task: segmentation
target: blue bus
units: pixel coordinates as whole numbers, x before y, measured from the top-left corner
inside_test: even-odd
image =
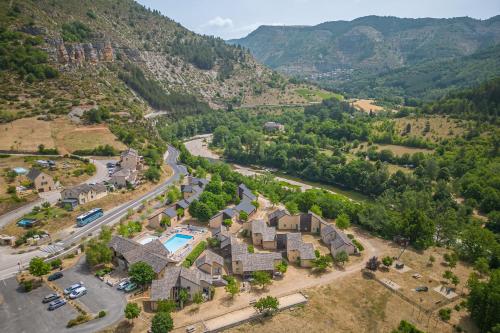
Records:
[[[95,208],[81,215],[76,218],[77,222],[77,226],[81,227],[86,225],[94,221],[100,217],[104,214],[102,209],[100,208]]]

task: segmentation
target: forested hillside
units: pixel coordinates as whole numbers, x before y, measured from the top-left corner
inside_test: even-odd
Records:
[[[66,114],[75,106],[92,104],[110,107],[112,112],[147,113],[154,109],[164,111],[175,116],[205,111],[208,107],[225,108],[229,105],[239,105],[255,96],[269,95],[278,96],[288,84],[287,80],[256,62],[253,57],[240,47],[229,46],[219,38],[197,35],[156,11],[148,9],[131,0],[64,1],[44,0],[36,1],[14,0],[5,2],[0,8],[0,67],[3,71],[0,77],[0,120],[4,121],[41,114]],[[292,90],[284,97],[293,96],[298,103],[306,101]],[[268,103],[278,103],[276,98]]]
[[[326,22],[315,26],[262,26],[244,38],[229,42],[246,47],[261,61],[269,66],[282,72],[320,82],[326,86],[356,94],[380,97],[395,93],[401,96],[428,97],[442,96],[449,88],[463,87],[469,84],[475,84],[498,75],[498,48],[491,48],[500,42],[500,15],[483,21],[469,18],[437,19],[408,19],[389,17],[368,16],[349,21]]]

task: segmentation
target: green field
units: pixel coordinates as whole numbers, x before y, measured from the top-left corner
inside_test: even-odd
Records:
[[[334,97],[338,99],[339,100],[343,100],[344,98],[342,95],[335,93],[322,90],[314,90],[307,88],[300,88],[295,90],[296,93],[305,99],[310,102],[313,101],[317,98],[324,99],[328,99]]]

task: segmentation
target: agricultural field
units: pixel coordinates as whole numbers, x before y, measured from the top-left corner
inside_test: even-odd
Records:
[[[361,111],[368,113],[371,111],[375,113],[379,112],[384,110],[384,108],[378,105],[376,105],[374,100],[368,99],[361,99],[357,100],[354,100],[352,105]]]
[[[423,153],[432,153],[434,150],[420,148],[408,147],[399,145],[387,144],[382,144],[374,143],[373,145],[369,146],[367,142],[361,142],[358,147],[351,150],[352,153],[355,153],[359,151],[367,151],[371,147],[376,147],[377,152],[383,150],[388,150],[392,151],[395,156],[400,156],[406,153],[411,154],[422,152]]]
[[[309,102],[315,102],[320,101],[324,99],[328,99],[334,97],[340,100],[343,100],[343,96],[339,94],[331,92],[320,90],[314,90],[309,87],[302,87],[304,88],[299,88],[295,90],[296,93],[303,98]]]
[[[412,136],[421,137],[429,140],[433,142],[437,142],[443,139],[457,137],[463,135],[466,130],[467,122],[462,120],[453,119],[449,117],[439,116],[427,116],[423,117],[407,117],[395,119],[396,131],[398,133],[402,133],[407,130],[408,123],[411,128],[407,136]],[[427,124],[429,125],[428,130],[426,130]]]
[[[83,149],[91,149],[101,145],[109,144],[119,150],[125,149],[125,147],[110,131],[108,127],[104,125],[86,126],[77,126],[65,118],[58,118],[52,121],[44,121],[33,117],[20,119],[4,124],[0,124],[0,150],[37,151],[40,144],[42,144],[47,148],[57,148],[61,154],[71,153],[76,150]]]
[[[337,96],[339,98],[342,96],[317,88],[312,88],[309,86],[287,84],[283,89],[265,89],[261,94],[246,95],[243,99],[241,105],[243,107],[250,107],[270,105],[276,105],[280,104],[285,105],[319,103],[326,97],[327,98]]]

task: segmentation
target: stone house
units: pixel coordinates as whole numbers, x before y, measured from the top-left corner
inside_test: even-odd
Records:
[[[65,188],[61,193],[61,200],[76,200],[80,204],[84,204],[101,198],[107,195],[107,189],[105,185],[101,184],[82,184],[71,187]]]
[[[148,226],[154,229],[157,229],[162,228],[161,223],[161,222],[164,217],[168,217],[170,220],[170,226],[174,226],[179,222],[179,218],[176,211],[175,206],[170,206],[172,207],[165,208],[161,208],[152,213],[148,218]]]
[[[26,176],[33,184],[34,189],[39,192],[47,192],[51,191],[56,190],[56,187],[53,178],[49,175],[37,169],[32,168],[30,170]]]
[[[223,257],[209,250],[207,250],[196,260],[195,264],[197,268],[206,273],[212,275],[210,276],[222,275],[224,271],[224,261]]]
[[[189,269],[182,266],[171,266],[166,269],[161,279],[153,280],[151,285],[150,300],[150,304],[153,311],[156,311],[158,305],[158,301],[163,300],[178,300],[179,291],[183,289],[187,291],[191,301],[196,293],[203,293],[209,300],[211,296],[212,277],[199,269]]]

